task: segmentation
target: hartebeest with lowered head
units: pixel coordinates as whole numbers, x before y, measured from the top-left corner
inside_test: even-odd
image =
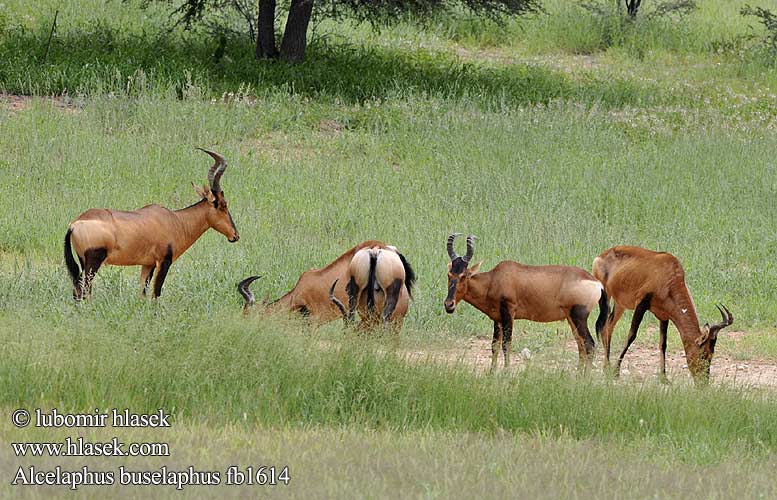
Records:
[[[354,256],[362,249],[379,248],[388,248],[388,246],[377,240],[368,240],[353,247],[322,269],[311,269],[301,275],[294,288],[278,299],[268,304],[268,311],[273,312],[287,311],[299,313],[320,323],[325,323],[341,317],[341,312],[330,298],[330,292],[341,304],[349,300],[345,285],[349,282],[348,273]],[[407,263],[405,286],[401,290],[392,318],[400,323],[408,309],[410,294],[414,279],[412,268]],[[238,285],[238,290],[245,300],[245,310],[255,303],[255,298],[249,287],[259,276],[252,276],[241,281]],[[334,282],[340,282],[343,285],[331,289]]]
[[[496,368],[500,343],[503,351],[505,367],[509,366],[513,323],[515,319],[525,319],[542,323],[567,320],[578,345],[580,366],[590,367],[594,352],[594,342],[587,325],[588,317],[598,303],[600,311],[596,324],[597,336],[605,324],[607,309],[607,295],[602,284],[586,271],[577,267],[556,265],[540,266],[531,266],[512,261],[501,261],[491,271],[478,273],[481,262],[468,269],[473,253],[474,235],[467,236],[467,253],[462,258],[455,253],[453,246],[457,233],[449,236],[446,249],[451,260],[448,266],[448,293],[444,303],[446,312],[453,313],[457,304],[463,299],[488,316],[493,322],[494,329],[492,345],[491,370]]]
[[[74,288],[74,297],[79,301],[84,295],[91,296],[92,280],[102,264],[125,266],[140,265],[142,292],[144,296],[149,283],[156,270],[153,296],[158,297],[171,264],[187,250],[207,229],[212,228],[226,236],[229,242],[238,242],[239,236],[220,185],[220,180],[227,166],[225,159],[217,153],[199,148],[216,160],[208,172],[209,185],[201,188],[193,184],[195,191],[200,197],[200,201],[184,209],[173,211],[159,205],[153,204],[134,211],[123,211],[92,208],[83,213],[70,224],[64,240],[64,257]],[[81,270],[72,255],[74,249],[81,264]]]
[[[636,337],[637,331],[646,311],[650,311],[658,318],[660,327],[660,377],[666,381],[666,366],[665,359],[668,322],[672,321],[679,332],[685,351],[688,368],[696,382],[705,382],[709,377],[710,366],[719,331],[733,323],[733,316],[725,306],[718,308],[723,318],[721,323],[700,327],[695,307],[685,280],[684,271],[678,259],[670,253],[657,252],[634,246],[616,246],[605,251],[593,261],[593,275],[604,284],[607,293],[614,301],[613,309],[607,320],[602,336],[605,354],[605,367],[609,366],[611,336],[616,324],[626,309],[635,310],[625,346],[619,357],[615,371],[617,377],[622,361],[629,347]]]
[[[335,297],[334,293],[338,280],[334,281],[329,291],[330,300],[337,306],[347,325],[353,322],[354,313],[358,308],[362,328],[372,328],[382,322],[385,326],[393,325],[398,331],[401,326],[408,304],[415,275],[409,263],[393,246],[375,245],[361,249],[354,254],[349,264],[345,277],[348,305],[347,309],[340,300]]]

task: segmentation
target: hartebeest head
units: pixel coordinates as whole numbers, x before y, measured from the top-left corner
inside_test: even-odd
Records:
[[[696,344],[699,349],[699,362],[695,363],[689,359],[689,369],[694,377],[701,375],[707,379],[709,378],[710,370],[710,366],[719,332],[724,328],[731,325],[734,320],[733,316],[725,305],[716,305],[722,316],[722,322],[711,325],[707,322],[701,329],[701,336],[696,340]]]
[[[448,294],[444,302],[444,306],[447,313],[453,313],[457,304],[466,295],[469,278],[477,272],[482,262],[478,263],[471,268],[467,268],[473,255],[474,250],[473,243],[476,238],[474,235],[469,235],[466,240],[467,248],[467,253],[462,257],[457,255],[453,249],[454,239],[462,233],[454,233],[449,236],[447,242],[447,251],[451,261],[448,265]]]
[[[240,238],[234,222],[228,208],[227,202],[220,185],[220,180],[227,167],[227,163],[223,156],[217,153],[201,148],[197,148],[211,156],[215,161],[214,165],[209,169],[208,176],[209,185],[201,187],[193,184],[195,192],[205,201],[213,207],[209,212],[207,218],[209,226],[225,236],[229,242],[236,242]]]

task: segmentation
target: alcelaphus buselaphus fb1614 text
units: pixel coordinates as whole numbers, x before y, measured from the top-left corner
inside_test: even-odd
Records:
[[[640,324],[646,311],[651,311],[659,321],[660,339],[660,378],[666,380],[665,354],[668,323],[670,319],[679,331],[686,355],[687,365],[696,382],[705,382],[709,377],[711,363],[719,331],[733,323],[733,316],[725,306],[718,308],[723,318],[721,323],[700,327],[695,307],[685,280],[684,271],[678,259],[670,253],[657,252],[634,246],[616,246],[605,251],[593,261],[593,275],[604,284],[606,292],[614,301],[613,309],[607,320],[602,336],[605,355],[605,368],[609,365],[611,336],[616,324],[626,309],[634,310],[631,325],[625,346],[617,362],[615,374],[619,373],[621,363],[629,347],[635,338]]]
[[[415,274],[406,258],[392,246],[380,244],[360,249],[354,255],[349,264],[344,278],[346,285],[345,289],[348,296],[348,308],[333,294],[339,279],[332,283],[329,293],[330,300],[337,306],[347,324],[353,324],[354,314],[357,309],[361,319],[360,328],[369,330],[380,324],[393,327],[396,332],[400,329],[409,304],[412,287],[415,281]]]
[[[382,242],[374,240],[368,240],[353,247],[322,269],[311,269],[302,274],[293,289],[288,292],[278,299],[267,304],[267,311],[272,312],[289,311],[298,313],[322,324],[341,317],[341,312],[336,305],[330,298],[330,291],[332,284],[337,281],[340,285],[331,290],[332,294],[341,304],[349,300],[347,289],[349,267],[354,257],[361,249],[377,247],[387,247]],[[406,286],[402,288],[392,317],[400,321],[407,312],[412,284],[412,279],[406,279]],[[238,285],[238,290],[245,300],[244,311],[255,303],[255,298],[249,287],[252,282],[256,280],[259,276],[252,276],[241,281]],[[413,275],[408,263],[407,268],[407,275]]]
[[[453,249],[454,239],[459,234],[451,234],[447,242],[447,250],[451,261],[448,266],[448,293],[444,303],[446,312],[453,313],[457,304],[462,300],[469,303],[493,320],[493,332],[491,370],[496,368],[500,343],[503,351],[505,367],[509,366],[514,319],[524,319],[542,323],[567,320],[578,345],[580,367],[590,367],[594,351],[594,342],[587,325],[588,317],[598,303],[600,311],[596,324],[597,337],[605,324],[607,309],[607,296],[601,283],[585,270],[576,267],[555,265],[541,266],[531,266],[512,261],[501,261],[489,272],[477,273],[482,262],[468,268],[473,252],[474,235],[467,237],[467,253],[462,257],[457,255]]]
[[[153,296],[158,297],[171,264],[187,250],[207,229],[212,228],[226,236],[229,242],[238,242],[239,236],[220,185],[220,180],[227,166],[225,159],[217,153],[199,148],[216,160],[208,172],[209,186],[199,187],[193,184],[200,201],[184,209],[173,211],[156,204],[148,205],[134,211],[123,211],[92,208],[83,213],[70,224],[64,239],[64,257],[74,288],[74,297],[78,300],[91,294],[93,278],[102,264],[125,266],[141,265],[142,292],[144,296],[152,277],[156,271]],[[72,254],[74,249],[80,263],[81,269]]]

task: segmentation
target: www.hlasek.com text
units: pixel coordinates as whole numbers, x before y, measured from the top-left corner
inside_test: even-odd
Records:
[[[11,443],[12,449],[17,457],[70,457],[93,456],[118,457],[147,457],[170,456],[169,444],[162,442],[144,442],[122,443],[116,436],[106,442],[95,442],[87,441],[82,437],[74,438],[68,437],[62,442],[17,442]]]

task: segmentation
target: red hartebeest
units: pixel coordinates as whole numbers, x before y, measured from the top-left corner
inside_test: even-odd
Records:
[[[501,261],[489,272],[477,273],[482,262],[468,268],[473,252],[474,235],[467,237],[467,254],[462,258],[454,252],[453,245],[456,234],[451,234],[448,239],[447,250],[451,261],[448,265],[448,294],[444,302],[446,312],[453,313],[458,302],[464,300],[483,312],[493,321],[494,331],[492,346],[491,371],[496,368],[500,343],[503,351],[505,367],[509,366],[511,343],[514,319],[525,319],[542,323],[567,320],[578,345],[580,366],[590,367],[594,351],[594,342],[587,325],[588,317],[598,303],[600,311],[596,324],[597,336],[604,325],[607,309],[607,296],[601,283],[587,272],[577,267],[553,265],[543,266],[531,266],[512,261]]]
[[[335,303],[330,298],[330,290],[334,281],[344,284],[332,290],[332,295],[341,303],[349,300],[345,285],[349,282],[348,273],[352,260],[359,251],[366,248],[390,248],[379,241],[368,240],[353,247],[322,269],[311,269],[301,275],[294,288],[278,299],[268,304],[269,312],[288,311],[297,312],[322,324],[341,317],[341,313]],[[408,309],[410,294],[415,278],[411,266],[401,257],[406,274],[405,286],[401,287],[397,303],[391,318],[400,324]],[[244,310],[255,303],[255,297],[248,286],[259,276],[252,276],[241,281],[237,288],[245,300]],[[362,300],[359,304],[359,312],[366,311],[366,302]]]
[[[358,307],[362,328],[371,328],[382,322],[386,326],[393,325],[396,329],[400,329],[407,307],[407,300],[400,302],[406,283],[412,284],[415,280],[412,268],[394,246],[376,245],[360,249],[355,253],[349,264],[345,279],[347,283],[346,290],[348,297],[348,309],[333,295],[338,279],[332,285],[329,293],[330,299],[340,310],[346,323],[352,323],[355,311]],[[398,314],[394,314],[399,305],[403,310]],[[407,287],[408,297],[411,288]]]
[[[217,153],[199,148],[216,160],[208,172],[209,186],[199,187],[193,184],[195,191],[200,197],[200,201],[184,209],[173,211],[159,205],[153,204],[134,211],[123,211],[104,209],[90,209],[83,213],[70,224],[64,240],[64,256],[74,287],[74,298],[80,300],[85,294],[90,297],[93,278],[102,264],[125,266],[141,265],[142,294],[145,295],[149,283],[156,270],[153,297],[159,296],[170,265],[188,249],[207,229],[212,228],[226,236],[229,242],[238,242],[239,236],[220,185],[220,180],[227,166],[225,159]],[[75,250],[81,265],[81,269],[71,253]]]
[[[666,381],[666,366],[665,359],[668,322],[672,321],[678,330],[685,350],[688,368],[696,381],[706,381],[709,376],[710,365],[719,331],[733,323],[733,316],[725,306],[717,307],[724,319],[720,324],[700,326],[695,307],[685,280],[684,271],[678,259],[670,253],[653,251],[633,246],[616,246],[605,251],[593,261],[593,275],[604,284],[607,294],[614,300],[614,307],[606,323],[602,336],[605,354],[605,367],[609,366],[611,336],[615,326],[625,309],[635,310],[625,346],[618,359],[615,370],[616,377],[623,359],[629,347],[636,337],[637,331],[646,311],[651,311],[660,321],[660,377]]]

